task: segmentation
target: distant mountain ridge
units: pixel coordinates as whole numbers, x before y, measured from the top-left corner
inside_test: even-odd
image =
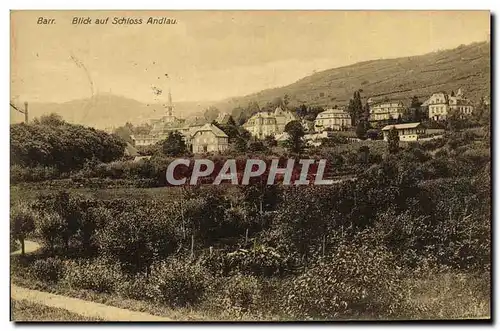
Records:
[[[362,97],[398,99],[408,102],[412,96],[416,95],[422,101],[436,91],[445,91],[449,93],[461,87],[467,97],[473,100],[477,100],[482,96],[490,96],[490,43],[485,41],[464,45],[451,49],[434,52],[423,55],[390,59],[371,60],[337,68],[325,70],[303,78],[287,86],[265,90],[241,97],[229,98],[214,105],[223,111],[230,111],[237,106],[246,107],[249,102],[256,101],[261,107],[276,98],[288,94],[290,98],[290,106],[297,106],[303,103],[307,105],[329,107],[336,105],[346,105],[356,89],[362,89]]]
[[[137,124],[148,122],[150,118],[160,117],[164,111],[164,107],[160,103],[147,104],[128,98],[108,93],[96,94],[93,98],[79,99],[61,103],[29,103],[29,119],[31,120],[44,114],[56,113],[60,115],[67,121],[71,123],[76,123],[103,129],[109,127],[115,127],[123,125],[127,122]],[[202,111],[211,104],[210,103],[188,102],[174,102],[174,111],[176,116],[183,118],[189,118]],[[11,108],[11,123],[23,122],[25,116]],[[21,108],[25,107],[21,104]]]
[[[361,94],[363,98],[372,97],[377,100],[385,98],[402,100],[407,104],[412,96],[416,95],[423,101],[434,92],[441,91],[450,92],[461,88],[469,99],[476,101],[481,97],[490,95],[491,75],[490,42],[477,42],[447,50],[439,51],[417,56],[366,61],[347,66],[322,71],[303,78],[287,86],[269,89],[241,97],[230,98],[216,102],[174,102],[176,117],[187,118],[197,115],[201,116],[207,107],[215,106],[222,112],[230,113],[236,107],[245,107],[251,102],[256,102],[262,107],[277,98],[288,94],[291,108],[303,103],[307,105],[328,107],[346,105],[356,89],[363,89]],[[160,104],[147,104],[121,96],[105,93],[90,98],[69,101],[64,103],[29,103],[30,119],[54,112],[60,114],[66,121],[102,128],[122,125],[127,122],[137,124],[147,122],[150,118],[162,116],[163,109]],[[23,121],[24,116],[11,108],[11,123]]]

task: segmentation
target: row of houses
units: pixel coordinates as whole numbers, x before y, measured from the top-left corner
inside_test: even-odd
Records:
[[[135,146],[148,146],[167,138],[170,132],[176,131],[182,134],[187,145],[194,153],[215,152],[221,152],[229,148],[228,136],[215,125],[198,122],[187,124],[185,120],[173,116],[173,107],[170,92],[169,100],[163,116],[151,121],[152,129],[149,135],[136,135],[132,137]],[[294,120],[299,120],[297,115],[278,106],[273,112],[259,112],[250,117],[243,126],[252,136],[262,139],[268,136],[273,136],[279,141],[287,138],[284,132],[286,124]],[[455,93],[449,95],[445,92],[435,93],[421,105],[427,109],[429,118],[435,120],[445,120],[451,112],[455,111],[463,115],[473,115],[474,108],[471,103],[463,94],[461,88]],[[314,131],[305,140],[312,141],[318,141],[316,135],[329,131],[348,130],[351,126],[351,116],[344,107],[328,109],[318,114],[312,127],[306,121],[302,122],[307,131]],[[403,117],[407,110],[402,101],[383,101],[377,102],[370,98],[367,102],[369,106],[369,121],[374,122],[396,120]],[[425,128],[419,123],[408,123],[402,124],[385,126],[382,131],[386,140],[390,129],[395,128],[400,136],[401,141],[418,140],[419,135],[425,133]],[[229,114],[220,114],[216,122],[223,123]]]

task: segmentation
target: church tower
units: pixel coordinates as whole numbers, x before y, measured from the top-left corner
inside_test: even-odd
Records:
[[[166,106],[166,112],[169,117],[173,116],[173,106],[171,92],[169,87],[168,98],[168,104]]]

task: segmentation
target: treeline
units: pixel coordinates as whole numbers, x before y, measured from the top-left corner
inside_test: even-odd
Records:
[[[91,161],[96,163],[113,161],[123,156],[126,143],[118,137],[96,129],[67,123],[54,117],[49,116],[40,120],[35,120],[33,124],[14,124],[10,126],[11,167],[38,169],[38,171],[57,173],[69,172],[83,168],[85,164]]]

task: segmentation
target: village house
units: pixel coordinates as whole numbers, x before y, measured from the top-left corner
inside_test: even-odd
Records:
[[[351,125],[351,118],[349,114],[342,108],[337,109],[328,109],[325,111],[318,114],[314,122],[315,131],[321,132],[327,129],[327,128],[338,131],[348,129]]]
[[[381,121],[396,120],[403,117],[405,110],[404,104],[400,101],[383,101],[381,102],[369,103],[370,110],[369,117],[369,121]]]
[[[434,93],[427,101],[423,103],[422,107],[428,107],[429,118],[435,120],[444,120],[448,117],[450,113],[454,112],[458,113],[461,117],[466,116],[472,115],[474,108],[472,104],[463,94],[462,90],[459,88],[456,95],[449,95],[445,92]]]
[[[253,115],[247,122],[243,124],[243,127],[251,133],[251,135],[256,137],[263,140],[266,136],[275,136],[280,134],[284,132],[285,126],[290,122],[298,119],[295,115],[288,111],[284,110],[278,106],[274,112],[260,112]]]
[[[220,129],[216,126],[212,124],[206,124],[202,127],[197,129],[192,136],[191,140],[192,148],[193,153],[220,152],[225,151],[229,146],[228,140],[228,136]]]
[[[389,136],[389,132],[394,128],[398,133],[400,141],[417,141],[419,138],[419,136],[426,133],[426,128],[422,124],[417,122],[418,123],[409,123],[392,125],[388,125],[383,128],[382,129],[384,140],[387,141]]]

